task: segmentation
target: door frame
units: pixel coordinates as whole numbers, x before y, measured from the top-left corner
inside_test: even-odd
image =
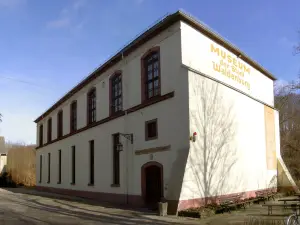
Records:
[[[141,168],[141,187],[142,197],[145,205],[146,203],[146,168],[150,167],[151,166],[156,166],[160,169],[161,187],[161,193],[162,197],[164,197],[164,193],[163,170],[163,165],[155,161],[151,161],[144,164]]]

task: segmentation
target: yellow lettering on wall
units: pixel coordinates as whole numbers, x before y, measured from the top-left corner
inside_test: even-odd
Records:
[[[213,62],[213,67],[215,71],[220,72],[220,65],[216,64],[218,63]]]
[[[245,73],[249,74],[250,76],[250,67],[249,67],[242,61],[235,56],[228,52],[223,50],[212,43],[211,43],[210,47],[211,53],[216,53],[216,54],[218,58],[216,61],[212,61],[213,65],[213,70],[223,75],[237,83],[244,86],[245,87],[249,90],[250,90],[250,83],[246,80],[244,80],[248,78],[246,77],[245,79]]]
[[[232,69],[233,72],[236,72],[236,67],[233,65],[231,69]]]
[[[228,70],[226,74],[227,77],[230,78],[231,74],[229,70]]]
[[[213,44],[211,44],[211,52],[216,52],[218,55],[219,57],[219,48],[215,48]]]
[[[250,68],[249,67],[247,68],[244,64],[244,70],[246,73],[247,71],[249,75],[250,73]]]
[[[229,55],[227,55],[228,62],[231,63],[232,63],[232,57]]]
[[[248,89],[249,91],[250,89],[250,83],[248,82],[246,82],[246,86]]]
[[[221,50],[221,57],[224,59],[226,59],[226,52],[225,52]]]
[[[244,69],[242,68],[246,66],[241,62],[239,60],[238,65],[239,69]]]
[[[238,67],[237,66],[237,61],[234,57],[233,62],[234,66]]]

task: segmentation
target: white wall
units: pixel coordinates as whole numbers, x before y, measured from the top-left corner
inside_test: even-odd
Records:
[[[275,137],[276,143],[276,154],[278,159],[280,157],[281,159],[280,144],[280,131],[279,116],[279,111],[276,110],[275,113],[274,117],[275,116],[274,120],[275,118],[275,135],[276,139]]]
[[[187,66],[192,68],[200,72],[210,76],[244,92],[257,99],[271,106],[274,106],[273,85],[273,81],[230,52],[226,49],[204,35],[183,22],[181,22],[182,38],[182,63]],[[227,71],[229,71],[244,81],[249,83],[249,88],[234,79],[214,70],[214,63],[218,64],[222,61],[228,65]],[[232,71],[232,67],[239,68],[239,62],[241,66],[245,66],[247,70],[239,69],[238,70],[243,72],[243,75],[238,75]],[[219,56],[215,52],[218,48]],[[214,47],[212,52],[212,44]],[[223,60],[222,54],[225,58]],[[225,68],[223,65],[221,69]]]
[[[0,173],[6,172],[7,159],[7,155],[0,155]]]
[[[250,191],[267,188],[269,187],[271,178],[276,174],[276,170],[267,170],[266,157],[265,125],[264,110],[264,105],[234,90],[205,77],[189,71],[188,73],[189,83],[190,127],[190,134],[197,131],[197,141],[191,144],[180,200],[192,199],[225,194]],[[209,193],[204,194],[205,189],[204,184],[210,182],[204,178],[205,174],[211,177],[211,185],[209,189]],[[205,173],[204,166],[206,163],[208,168]]]
[[[189,101],[190,135],[197,131],[197,142],[190,142],[190,150],[186,167],[180,200],[185,200],[262,189],[269,187],[271,178],[276,174],[276,170],[267,170],[266,155],[265,118],[264,105],[254,98],[270,106],[274,106],[273,81],[227,50],[185,23],[181,21],[182,55],[182,64],[187,71],[189,82]],[[218,71],[214,65],[220,65],[220,71]]]
[[[188,117],[188,81],[187,76],[182,76],[180,40],[180,23],[177,23],[142,46],[132,53],[122,61],[96,79],[73,96],[60,107],[64,109],[64,119],[68,121],[69,105],[76,98],[78,106],[78,130],[86,125],[86,94],[90,88],[95,86],[97,90],[97,121],[109,117],[109,77],[117,70],[122,70],[123,94],[123,106],[124,110],[132,107],[141,104],[141,56],[149,49],[154,46],[160,46],[161,68],[161,96],[174,91],[175,95],[173,98],[160,102],[137,111],[72,136],[39,149],[37,153],[37,168],[39,168],[39,156],[43,154],[43,178],[42,183],[36,185],[53,187],[114,193],[126,193],[129,187],[128,194],[141,195],[141,166],[150,161],[158,161],[164,168],[164,179],[165,195],[172,199],[179,198],[180,190],[175,189],[181,184],[180,177],[176,174],[178,162],[184,163],[183,155],[188,155],[188,128],[189,124]],[[134,145],[130,144],[126,139],[122,139],[125,148],[121,155],[121,187],[111,187],[112,181],[112,134],[119,132],[134,134]],[[88,186],[89,178],[89,155],[88,140],[95,140],[95,187]],[[158,139],[150,141],[145,141],[145,122],[156,118],[158,122]],[[141,155],[134,155],[135,150],[164,146],[171,145],[170,151],[154,153],[151,160],[149,154]],[[76,185],[70,185],[71,179],[71,145],[76,145]],[[62,152],[62,183],[57,185],[58,173],[58,152],[61,148]],[[51,152],[51,182],[47,184],[47,152]],[[70,125],[64,122],[64,129],[67,133]],[[54,110],[49,116],[56,115],[58,110]],[[128,167],[128,179],[126,175],[126,163]],[[48,119],[44,118],[38,125]],[[39,170],[37,170],[37,179],[39,176]],[[184,167],[182,167],[182,176]]]

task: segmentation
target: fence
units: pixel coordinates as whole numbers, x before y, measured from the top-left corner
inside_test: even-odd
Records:
[[[23,184],[26,186],[34,186],[36,183],[36,152],[33,146],[19,146],[21,147],[16,147],[12,148],[8,151],[7,158],[6,173],[7,171],[9,175],[11,175],[12,180],[18,184]]]

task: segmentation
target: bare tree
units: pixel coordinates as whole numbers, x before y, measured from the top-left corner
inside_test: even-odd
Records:
[[[219,84],[211,81],[198,78],[201,76],[196,76],[193,83],[194,87],[191,94],[193,96],[191,100],[192,102],[190,113],[190,118],[194,127],[198,132],[197,141],[193,143],[193,150],[190,154],[189,160],[189,164],[196,182],[197,190],[193,190],[205,197],[205,204],[208,204],[208,196],[217,196],[226,189],[229,174],[237,160],[235,147],[232,143],[235,136],[236,128],[234,120],[235,117],[232,108],[234,106],[225,99],[219,89]]]
[[[281,84],[275,83],[275,106],[279,111],[280,130],[280,134],[281,154],[288,168],[293,176],[296,180],[300,180],[300,170],[298,164],[300,157],[300,107],[299,105],[300,101],[300,97],[299,92],[300,86],[299,81],[293,81],[283,85]]]
[[[293,46],[294,50],[294,54],[299,54],[300,52],[300,43],[296,44],[298,45]],[[299,37],[300,35],[300,31],[298,31]]]
[[[275,99],[274,97],[275,103],[275,108],[279,110],[281,118],[280,119],[280,124],[283,124],[290,120],[293,120],[297,115],[297,111],[295,107],[292,107],[300,103],[300,96],[296,94],[299,89],[300,89],[300,85],[299,82],[292,81],[285,84],[283,84],[279,82],[275,82],[274,87],[274,91]]]
[[[275,83],[275,108],[279,109],[280,133],[280,144],[281,154],[284,161],[291,174],[296,181],[296,182],[300,180],[300,170],[299,166],[300,152],[300,109],[299,105],[300,101],[300,97],[299,93],[300,87],[300,75],[297,80],[289,82],[284,85],[279,85],[279,81]],[[300,42],[294,48],[294,54],[300,54]]]

